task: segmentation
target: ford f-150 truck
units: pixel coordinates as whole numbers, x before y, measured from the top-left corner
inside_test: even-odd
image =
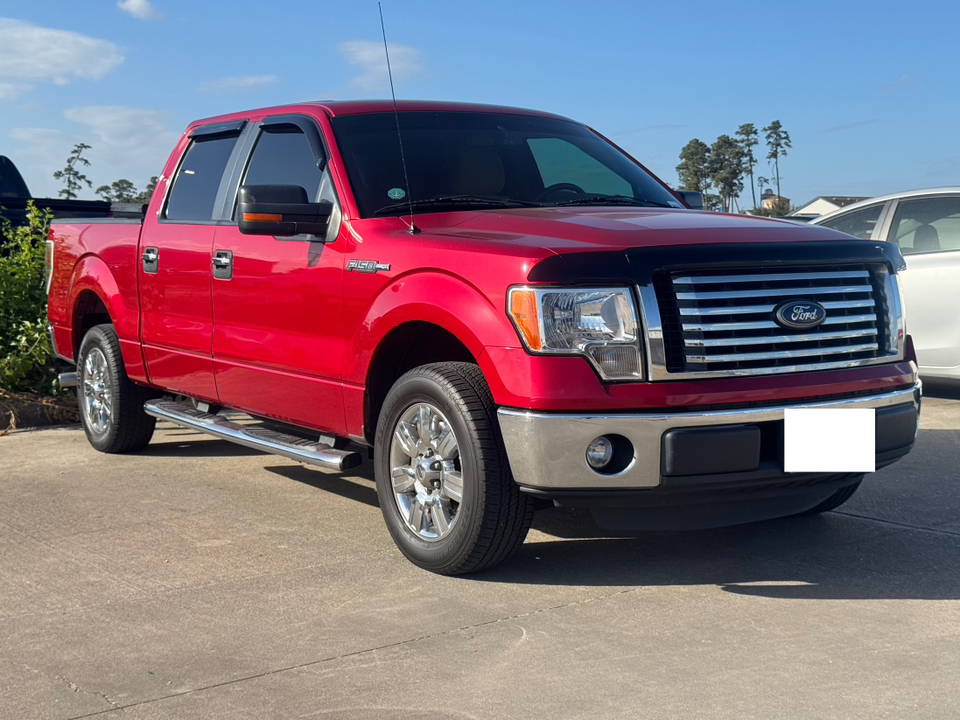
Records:
[[[874,443],[867,451],[878,468],[907,454],[915,440],[921,396],[897,282],[904,263],[896,246],[787,222],[698,211],[615,145],[582,124],[551,114],[503,107],[427,102],[309,102],[192,122],[172,152],[143,218],[54,222],[49,255],[49,319],[56,353],[74,363],[84,431],[95,449],[109,453],[137,451],[150,441],[157,418],[306,463],[343,470],[371,456],[384,521],[401,551],[415,564],[437,573],[458,574],[492,567],[521,546],[536,508],[552,504],[590,508],[601,526],[617,528],[699,528],[830,510],[850,498],[864,476],[859,470],[787,471],[785,416],[795,408],[870,409]],[[815,457],[819,440],[810,435],[804,450]]]

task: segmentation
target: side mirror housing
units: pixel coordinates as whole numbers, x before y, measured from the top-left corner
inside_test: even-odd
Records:
[[[324,239],[333,209],[332,203],[328,201],[313,203],[308,202],[306,191],[300,185],[242,185],[239,190],[238,225],[241,233],[252,235],[268,235],[278,237],[289,237],[304,234],[314,235]]]
[[[677,190],[676,193],[691,209],[700,210],[704,209],[703,197],[702,193],[694,191],[683,191]]]

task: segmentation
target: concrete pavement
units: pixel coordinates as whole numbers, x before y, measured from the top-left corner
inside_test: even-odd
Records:
[[[572,511],[543,511],[518,556],[494,571],[468,578],[443,578],[420,571],[401,558],[382,523],[368,462],[357,475],[342,477],[167,426],[144,453],[128,456],[98,455],[75,428],[16,433],[0,439],[0,718],[264,718],[697,717],[710,718],[942,718],[960,716],[960,399],[926,399],[918,447],[907,459],[870,477],[852,501],[829,515],[711,531],[618,537],[596,529],[589,517]]]

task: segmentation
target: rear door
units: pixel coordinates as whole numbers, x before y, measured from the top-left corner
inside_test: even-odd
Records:
[[[212,355],[213,319],[211,303],[211,255],[218,217],[222,209],[229,170],[238,157],[238,142],[244,122],[200,127],[191,135],[160,212],[146,218],[141,238],[139,273],[142,314],[142,339],[147,370],[151,382],[165,389],[206,400],[218,401]]]
[[[948,375],[960,371],[960,297],[960,195],[937,195],[901,200],[896,204],[886,240],[899,244],[908,266],[901,278],[907,314],[907,330],[913,337],[922,370],[935,375]]]
[[[236,185],[290,184],[303,186],[310,201],[329,200],[335,204],[326,242],[307,235],[285,238],[240,234],[235,219],[217,228],[213,260],[221,265],[213,281],[214,353],[218,391],[223,404],[288,422],[339,434],[345,430],[341,375],[343,350],[342,297],[343,253],[337,237],[341,223],[338,199],[324,161],[325,153],[322,137],[314,120],[305,116],[279,116],[267,118],[251,130],[253,149]],[[235,213],[236,189],[230,188]]]

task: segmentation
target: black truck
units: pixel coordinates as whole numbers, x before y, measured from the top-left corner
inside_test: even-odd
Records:
[[[106,217],[111,215],[111,202],[96,200],[70,200],[55,198],[32,198],[25,182],[13,161],[5,156],[0,156],[0,216],[7,218],[15,227],[26,223],[27,202],[31,200],[40,208],[49,208],[55,217],[72,217],[81,218]]]

